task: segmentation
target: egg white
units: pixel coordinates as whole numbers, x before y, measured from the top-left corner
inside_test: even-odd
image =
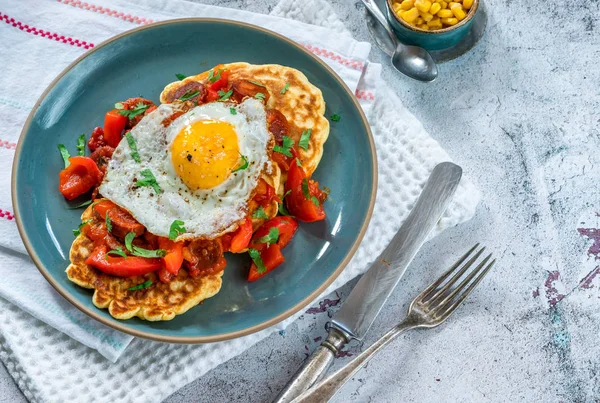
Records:
[[[268,150],[271,137],[267,129],[265,108],[259,100],[248,99],[239,105],[217,102],[197,106],[181,116],[165,128],[161,122],[175,111],[172,105],[164,104],[143,118],[130,132],[136,143],[141,164],[133,160],[127,139],[123,139],[115,150],[100,188],[100,194],[127,210],[154,235],[167,237],[173,220],[183,220],[186,233],[179,235],[178,240],[198,238],[213,239],[236,228],[238,222],[247,215],[249,201],[263,172],[270,173],[271,165]],[[249,168],[231,174],[224,182],[214,188],[194,190],[187,187],[177,174],[171,158],[171,146],[176,136],[188,125],[201,120],[213,120],[231,123],[236,131],[240,153],[248,158]],[[151,186],[136,187],[135,181],[142,178],[140,172],[148,168],[154,175],[163,192],[158,194]],[[235,108],[237,112],[234,116],[229,108]]]

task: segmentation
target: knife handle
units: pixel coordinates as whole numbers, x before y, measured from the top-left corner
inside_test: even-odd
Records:
[[[334,327],[330,327],[328,336],[324,342],[318,347],[312,353],[304,362],[302,366],[294,375],[283,390],[278,395],[272,403],[287,403],[291,402],[298,396],[322,379],[332,364],[336,356],[349,340],[344,334]]]

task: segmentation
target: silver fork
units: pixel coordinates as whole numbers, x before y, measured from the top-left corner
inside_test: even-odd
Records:
[[[464,255],[444,274],[430,285],[413,300],[409,307],[407,317],[400,323],[389,331],[375,343],[359,355],[347,365],[296,398],[293,402],[328,402],[342,386],[374,356],[384,347],[401,334],[412,329],[423,328],[432,328],[441,324],[457,309],[492,267],[495,263],[495,259],[488,263],[493,254],[487,255],[457,286],[453,286],[481,256],[486,247],[481,248],[472,257],[468,259],[479,246],[478,243]]]

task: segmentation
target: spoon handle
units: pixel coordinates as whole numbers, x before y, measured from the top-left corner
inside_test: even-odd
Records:
[[[395,35],[393,32],[389,23],[384,15],[381,10],[375,2],[375,0],[361,0],[365,6],[371,13],[379,22],[385,29],[396,46],[397,44],[397,40]]]

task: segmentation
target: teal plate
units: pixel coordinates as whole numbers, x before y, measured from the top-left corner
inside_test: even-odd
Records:
[[[106,41],[79,58],[55,79],[37,102],[26,123],[18,143],[13,167],[12,190],[14,209],[20,233],[28,252],[44,277],[73,305],[104,324],[133,335],[166,342],[197,343],[226,340],[255,332],[282,321],[314,300],[341,272],[356,250],[366,230],[375,201],[377,173],[374,143],[367,121],[352,92],[328,66],[299,45],[280,35],[255,26],[226,20],[206,19],[183,19],[159,23],[132,30]],[[103,124],[103,116],[117,101],[141,95],[157,102],[163,86],[175,80],[175,73],[196,74],[218,64],[239,61],[260,64],[276,63],[300,69],[322,91],[327,104],[326,116],[336,113],[341,116],[340,122],[333,122],[322,160],[314,176],[321,183],[331,189],[331,198],[325,205],[327,220],[318,223],[302,224],[292,243],[284,250],[285,264],[255,283],[246,282],[249,263],[247,256],[228,255],[222,289],[216,296],[170,321],[150,322],[137,319],[118,321],[91,303],[92,291],[78,287],[68,280],[64,271],[69,262],[68,255],[73,238],[72,229],[77,228],[82,210],[72,210],[58,191],[58,174],[63,165],[56,144],[63,143],[75,152],[76,136]]]

